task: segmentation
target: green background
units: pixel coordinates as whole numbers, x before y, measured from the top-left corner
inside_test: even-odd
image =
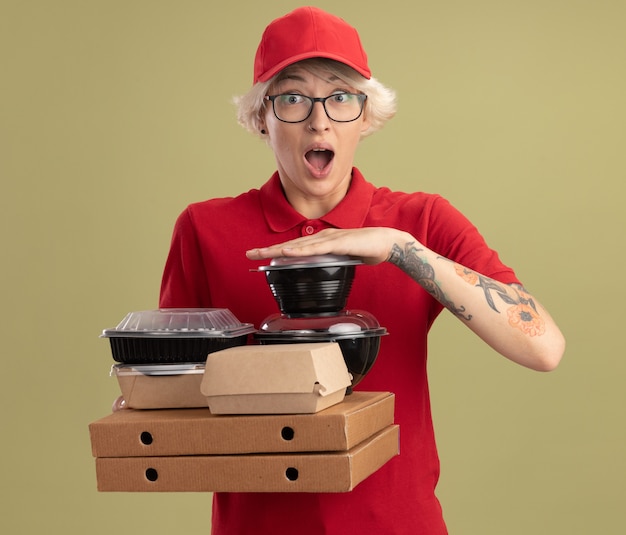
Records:
[[[446,313],[432,332],[430,368],[435,422],[443,468],[439,490],[450,531],[458,535],[619,534],[626,532],[623,502],[626,496],[624,352],[624,275],[626,96],[626,4],[620,0],[437,1],[379,2],[344,0],[317,3],[358,27],[376,77],[399,92],[399,115],[360,147],[356,162],[370,181],[396,189],[441,192],[477,224],[490,243],[553,314],[569,340],[566,355],[558,371],[545,375],[518,367],[497,356]],[[108,344],[98,336],[130,311],[156,308],[160,278],[174,220],[187,203],[210,197],[235,194],[261,184],[275,168],[271,151],[236,124],[230,98],[250,88],[253,55],[265,24],[299,4],[286,1],[1,0],[0,5],[0,143],[2,262],[2,412],[0,529],[2,533],[132,534],[209,533],[211,496],[204,494],[155,494],[97,493],[87,425],[108,413],[119,388],[108,374],[112,361]]]

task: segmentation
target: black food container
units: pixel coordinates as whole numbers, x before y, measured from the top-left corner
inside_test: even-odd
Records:
[[[101,336],[110,340],[113,359],[118,362],[126,364],[159,364],[204,362],[209,353],[236,346],[246,345],[250,334],[256,331],[251,323],[241,323],[228,309],[214,308],[165,309],[131,312],[113,329],[104,330]]]
[[[281,312],[285,314],[313,314],[338,312],[345,307],[355,275],[355,267],[363,261],[348,256],[336,255],[320,255],[305,257],[284,257],[273,259],[269,265],[262,266],[257,270],[265,273],[266,280]]]

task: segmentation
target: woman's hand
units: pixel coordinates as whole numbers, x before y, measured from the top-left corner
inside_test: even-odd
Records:
[[[367,227],[355,229],[325,229],[313,235],[299,238],[282,243],[266,247],[252,249],[246,252],[246,256],[250,259],[255,260],[280,257],[289,257],[312,256],[328,254],[347,255],[359,258],[366,264],[374,265],[389,260],[394,245],[404,246],[407,241],[416,241],[408,234],[396,229],[381,227]]]

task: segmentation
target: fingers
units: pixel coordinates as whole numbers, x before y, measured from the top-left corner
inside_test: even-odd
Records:
[[[282,251],[281,247],[275,246],[271,246],[273,247],[257,248],[246,251],[246,257],[252,260],[257,260],[275,258],[283,256],[286,256]]]
[[[347,255],[359,258],[367,264],[375,264],[386,261],[389,256],[392,246],[403,233],[395,229],[383,228],[362,228],[358,229],[326,229],[313,235],[299,238],[271,246],[251,249],[245,253],[250,260],[257,260],[281,257],[292,257],[311,256],[328,254]]]
[[[256,260],[280,257],[283,256],[309,256],[332,253],[332,247],[327,240],[311,239],[307,237],[278,244],[266,247],[252,249],[246,252],[246,256],[250,259]],[[339,255],[344,253],[335,253]]]

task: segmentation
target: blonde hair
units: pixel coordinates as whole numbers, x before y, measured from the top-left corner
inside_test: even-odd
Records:
[[[258,82],[244,95],[235,97],[233,100],[237,108],[237,119],[239,124],[255,135],[262,137],[261,130],[266,109],[266,102],[264,98],[271,90],[272,85],[292,69],[297,66],[305,69],[317,76],[326,77],[330,74],[338,78],[358,91],[367,95],[364,110],[364,116],[370,123],[369,128],[362,133],[363,138],[381,129],[387,121],[395,115],[397,107],[396,95],[394,90],[385,86],[374,78],[367,79],[346,65],[336,61],[322,58],[315,58],[301,61],[288,67],[266,82]]]

